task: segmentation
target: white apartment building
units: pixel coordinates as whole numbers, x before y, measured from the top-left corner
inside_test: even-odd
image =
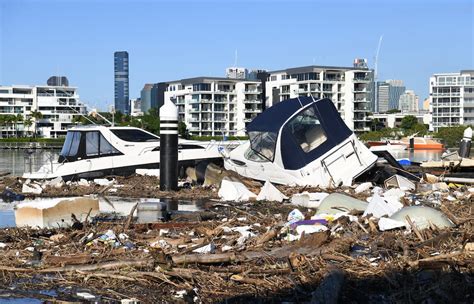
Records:
[[[42,118],[37,121],[37,132],[40,137],[51,138],[55,138],[65,136],[68,128],[74,125],[73,118],[82,114],[87,114],[86,106],[79,101],[79,96],[75,87],[57,86],[22,86],[15,85],[11,86],[0,86],[0,116],[7,115],[22,115],[22,120],[17,125],[7,124],[0,125],[0,137],[25,136],[27,132],[34,132],[35,121],[31,114],[34,110],[42,113]],[[29,118],[33,119],[33,123],[29,128],[25,128],[24,121]]]
[[[458,73],[446,73],[434,74],[430,79],[430,111],[433,117],[432,122],[429,129],[437,132],[440,127],[446,127],[458,125],[474,125],[474,70],[465,70]]]
[[[399,109],[402,113],[411,112],[418,112],[419,108],[418,103],[419,103],[419,99],[418,97],[413,90],[406,90],[401,96],[400,94],[399,103]]]
[[[341,116],[349,128],[356,132],[370,131],[368,115],[373,96],[373,71],[364,66],[354,67],[308,66],[275,71],[268,72],[269,74],[266,84],[266,106],[269,107],[283,100],[300,96],[312,96],[316,99],[323,98],[328,98],[333,101]]]
[[[242,79],[221,78],[213,77],[198,77],[167,82],[167,87],[164,93],[164,100],[173,99],[178,107],[179,120],[185,122],[189,131],[192,135],[205,136],[245,136],[245,126],[255,117],[262,112],[261,92],[261,86],[260,81],[254,81]]]
[[[389,114],[385,113],[374,113],[371,117],[372,119],[376,119],[387,128],[397,128],[401,126],[402,119],[406,116],[412,116],[416,117],[419,123],[427,125],[431,125],[432,116],[430,113],[422,112],[407,112],[405,113],[393,113]]]

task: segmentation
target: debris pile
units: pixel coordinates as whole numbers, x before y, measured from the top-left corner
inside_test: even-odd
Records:
[[[384,189],[369,184],[331,189],[274,186],[268,183],[260,190],[225,178],[221,200],[217,199],[219,190],[212,193],[216,199],[208,205],[207,216],[173,218],[166,222],[137,223],[134,219],[134,207],[128,216],[112,220],[95,217],[81,220],[81,226],[48,229],[12,228],[0,230],[0,285],[16,286],[8,291],[19,296],[26,290],[43,290],[46,286],[60,291],[55,298],[82,300],[111,301],[170,302],[180,300],[197,303],[230,301],[246,303],[250,301],[303,302],[325,303],[338,301],[345,302],[472,302],[474,298],[472,274],[474,267],[473,203],[474,189],[462,185],[418,183],[415,190],[406,180],[397,177],[390,180]],[[131,188],[117,177],[116,182],[92,186],[101,189],[119,184],[116,194]],[[140,176],[137,180],[154,178]],[[284,202],[269,202],[268,198]],[[137,183],[136,188],[146,187]],[[242,202],[236,202],[237,195]]]

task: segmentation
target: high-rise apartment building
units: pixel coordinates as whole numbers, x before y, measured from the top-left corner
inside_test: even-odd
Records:
[[[140,95],[141,97],[141,111],[144,113],[148,112],[151,107],[151,91],[153,87],[153,84],[145,84],[142,90]]]
[[[474,70],[462,70],[457,73],[448,73],[434,74],[430,79],[430,111],[433,117],[430,129],[437,131],[441,127],[447,127],[457,125],[474,125]]]
[[[399,109],[402,113],[413,112],[418,112],[419,108],[418,103],[419,103],[419,99],[418,97],[413,90],[407,90],[402,94],[399,99]]]
[[[79,96],[75,87],[59,86],[0,86],[0,116],[9,115],[17,116],[17,120],[16,124],[5,124],[0,126],[0,137],[25,136],[32,135],[35,130],[35,124],[38,136],[48,138],[58,138],[66,135],[67,129],[74,125],[74,118],[87,114],[86,106],[79,101]],[[41,113],[42,117],[33,118],[33,113],[37,111]]]
[[[348,127],[356,132],[370,131],[367,115],[370,112],[372,100],[373,76],[373,70],[368,69],[366,65],[360,65],[359,63],[353,67],[311,66],[300,67],[268,72],[268,78],[266,82],[266,107],[269,107],[283,100],[303,96],[312,96],[316,99],[325,98],[331,99]]]
[[[202,136],[241,136],[245,135],[245,126],[262,111],[261,88],[260,81],[253,81],[242,79],[223,78],[213,77],[199,77],[166,82],[167,86],[164,92],[164,99],[173,99],[178,107],[179,120],[185,122],[191,134]]]
[[[119,51],[114,53],[114,80],[115,102],[115,110],[120,112],[124,114],[130,114],[129,91],[129,57],[128,52],[124,51]]]
[[[325,98],[331,99],[349,128],[357,132],[370,131],[368,115],[373,97],[373,71],[365,66],[360,65],[351,67],[310,66],[274,71],[255,70],[252,79],[209,77],[200,77],[177,80],[154,84],[152,90],[156,87],[156,94],[151,93],[152,105],[155,98],[160,105],[164,99],[173,99],[178,106],[179,120],[185,122],[192,134],[202,136],[218,136],[222,135],[235,136],[245,135],[246,125],[262,111],[283,100],[303,96],[312,96],[316,99]]]
[[[405,91],[405,87],[402,80],[385,80],[387,81],[377,83],[377,104],[375,108],[375,112],[383,113],[393,109],[399,109],[399,101],[400,97]]]

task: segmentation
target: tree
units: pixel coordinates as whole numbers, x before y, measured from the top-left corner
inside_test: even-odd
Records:
[[[39,120],[43,118],[43,114],[39,111],[35,110],[31,112],[31,116],[34,120],[35,122],[34,135],[35,139],[37,137],[37,133],[38,121]]]
[[[448,147],[454,147],[458,146],[460,142],[463,137],[464,130],[468,127],[464,126],[460,125],[462,126],[444,127],[439,129],[438,131],[435,135],[435,137],[440,138],[441,138]]]
[[[15,122],[15,130],[16,136],[18,139],[18,123],[22,121],[23,121],[23,115],[19,113],[15,116],[14,124]]]
[[[404,130],[409,130],[413,128],[417,123],[418,125],[418,119],[414,116],[410,115],[406,115],[408,116],[403,117],[401,121],[401,125],[400,127]]]
[[[178,134],[183,138],[187,139],[189,137],[189,133],[187,129],[187,127],[185,123],[181,121],[181,122],[178,123]]]
[[[400,113],[401,111],[397,109],[391,109],[386,112],[388,114]]]
[[[29,132],[29,130],[33,123],[32,118],[28,116],[24,121],[24,126],[27,130],[27,135]]]
[[[7,125],[7,129],[8,129],[8,125],[14,126],[13,125],[14,123],[16,118],[15,117],[17,116],[13,115],[6,115],[4,119],[6,120],[4,120],[5,122],[6,127]],[[9,133],[7,130],[7,137],[9,137]]]

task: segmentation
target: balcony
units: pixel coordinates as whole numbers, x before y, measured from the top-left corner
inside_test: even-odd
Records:
[[[362,113],[371,111],[368,109],[370,108],[355,108],[354,107],[353,112],[358,113]]]
[[[365,98],[362,99],[356,99],[355,98],[354,103],[366,103],[371,101]]]
[[[216,100],[215,98],[214,103],[217,103],[224,104],[228,103],[228,99],[222,99]]]
[[[211,103],[214,101],[210,99],[201,99],[200,102],[203,103]]]
[[[369,89],[365,88],[355,88],[351,91],[354,93],[369,93],[370,91]]]
[[[200,112],[199,108],[193,108],[189,110],[189,113],[199,113]]]
[[[354,131],[359,132],[368,132],[370,131],[370,127],[356,127],[355,126]]]
[[[353,80],[354,83],[367,83],[371,81],[372,80],[368,77],[354,77]]]
[[[249,104],[261,104],[261,100],[258,100],[254,99],[252,100],[244,100],[244,103]]]
[[[244,90],[244,94],[258,94],[262,93],[262,90],[258,88],[256,89],[251,88],[247,88]]]
[[[263,111],[260,109],[244,109],[244,113],[260,113]]]

